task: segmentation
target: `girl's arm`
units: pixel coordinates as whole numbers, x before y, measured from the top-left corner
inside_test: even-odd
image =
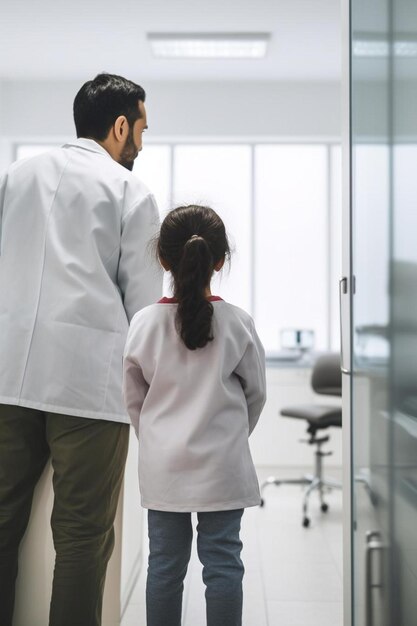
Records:
[[[266,400],[265,354],[264,349],[256,332],[253,322],[251,320],[251,341],[249,341],[244,354],[235,371],[240,380],[247,401],[249,422],[249,434],[251,434],[258,420]]]
[[[139,420],[141,411],[149,386],[145,380],[143,374],[141,367],[133,360],[127,356],[123,362],[123,396],[125,405],[132,424],[135,430],[137,437],[139,437]]]

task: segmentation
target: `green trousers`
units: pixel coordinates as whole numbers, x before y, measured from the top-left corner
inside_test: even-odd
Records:
[[[54,502],[51,523],[56,556],[50,612],[49,626],[99,626],[101,622],[102,600],[107,564],[114,546],[113,526],[128,448],[129,426],[115,422],[62,415],[16,406],[0,405],[0,626],[11,626],[18,564],[18,549],[29,519],[34,488],[41,475],[47,460],[51,457],[53,473]]]

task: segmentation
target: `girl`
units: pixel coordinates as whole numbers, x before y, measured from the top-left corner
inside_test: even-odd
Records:
[[[223,222],[212,209],[199,206],[184,206],[171,211],[163,221],[157,243],[157,252],[162,266],[172,274],[174,298],[166,298],[139,311],[132,320],[126,344],[124,362],[124,400],[139,441],[139,472],[142,506],[147,508],[150,548],[146,594],[147,626],[180,626],[183,584],[190,556],[192,537],[191,512],[197,512],[197,551],[203,566],[203,579],[206,586],[207,626],[240,626],[242,614],[242,581],[244,569],[240,556],[242,545],[239,534],[243,508],[260,504],[258,483],[248,444],[248,437],[256,424],[265,401],[265,363],[264,352],[250,315],[210,293],[210,282],[213,272],[221,269],[230,252]]]

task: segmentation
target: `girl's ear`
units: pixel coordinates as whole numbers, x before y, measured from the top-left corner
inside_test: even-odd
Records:
[[[170,271],[170,268],[168,264],[163,258],[159,256],[159,260],[162,266],[165,271]]]
[[[221,270],[223,266],[225,261],[225,257],[224,257],[221,259],[215,264],[214,269],[217,272]]]

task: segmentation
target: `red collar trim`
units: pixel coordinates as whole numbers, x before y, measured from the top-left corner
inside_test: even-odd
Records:
[[[158,303],[165,304],[169,304],[178,303],[178,300],[175,298],[164,297],[158,301]],[[212,302],[217,301],[223,301],[222,297],[212,295],[207,299]]]

